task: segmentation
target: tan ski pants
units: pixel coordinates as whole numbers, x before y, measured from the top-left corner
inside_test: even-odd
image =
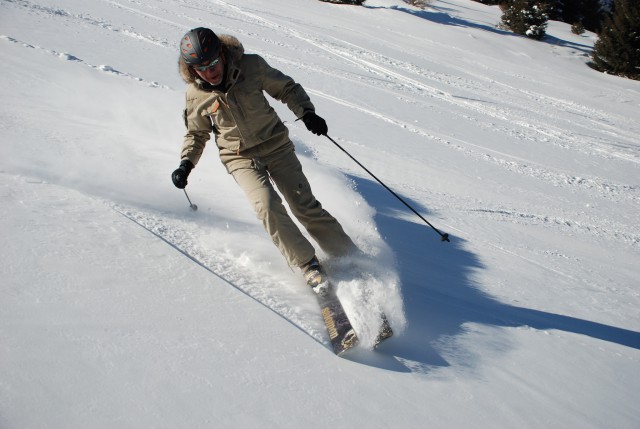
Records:
[[[282,200],[274,188],[273,183],[283,196],[293,214],[325,253],[331,256],[341,256],[355,249],[355,245],[337,220],[323,208],[321,204],[314,196],[294,150],[293,143],[289,142],[268,153],[269,148],[256,148],[240,155],[221,152],[221,159],[238,184],[243,190],[261,222],[275,244],[291,266],[299,267],[310,261],[315,254],[314,246],[308,241],[288,214]]]

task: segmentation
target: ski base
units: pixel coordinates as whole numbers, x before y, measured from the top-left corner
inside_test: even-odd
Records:
[[[352,348],[358,343],[358,338],[347,316],[341,303],[332,287],[329,287],[324,293],[316,295],[321,308],[322,316],[326,326],[334,352],[339,355]]]

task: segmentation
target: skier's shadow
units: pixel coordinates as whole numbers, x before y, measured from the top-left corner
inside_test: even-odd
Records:
[[[403,335],[391,339],[381,345],[378,352],[372,353],[356,350],[349,358],[357,362],[396,371],[428,373],[436,369],[452,365],[442,353],[456,346],[456,339],[467,331],[470,323],[499,328],[504,327],[528,327],[540,330],[554,329],[583,335],[633,348],[640,349],[640,333],[583,319],[510,305],[500,302],[481,290],[473,279],[473,272],[484,268],[476,255],[463,248],[464,240],[451,234],[451,243],[441,242],[437,234],[416,217],[416,222],[398,219],[396,214],[405,207],[376,182],[356,177],[350,177],[356,182],[358,192],[378,210],[375,219],[378,230],[395,254],[397,261],[408,325]],[[412,201],[402,198],[425,217],[429,215],[429,211]],[[456,356],[466,353],[453,351]],[[464,364],[474,365],[472,360]]]

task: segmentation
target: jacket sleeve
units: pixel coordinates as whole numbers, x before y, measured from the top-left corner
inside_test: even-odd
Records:
[[[297,83],[290,77],[284,74],[280,71],[270,66],[261,56],[259,59],[263,77],[262,84],[262,88],[272,97],[286,104],[291,111],[295,114],[297,118],[301,118],[307,111],[316,111],[308,95],[301,85]]]
[[[181,160],[189,160],[196,166],[203,152],[206,145],[210,138],[213,128],[209,117],[201,115],[198,97],[192,95],[191,91],[187,90],[186,103],[186,107],[183,113],[183,117],[187,131],[184,137],[181,153]]]

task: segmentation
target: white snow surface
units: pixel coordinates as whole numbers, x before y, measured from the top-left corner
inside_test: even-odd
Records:
[[[568,25],[551,21],[545,41],[537,42],[499,30],[500,9],[465,0],[436,0],[423,12],[398,0],[368,0],[363,8],[310,0],[0,0],[0,34],[0,424],[0,428],[640,428],[640,83],[596,72],[586,66],[596,35],[572,35]],[[302,84],[329,125],[329,135],[441,231],[452,236],[448,244],[327,139],[310,134],[283,104],[272,102],[286,122],[317,197],[341,222],[367,256],[324,261],[363,340],[358,348],[340,358],[333,355],[315,297],[274,248],[239,189],[221,165],[212,142],[191,177],[187,191],[199,210],[191,212],[185,194],[173,187],[169,174],[178,166],[183,133],[184,84],[177,73],[178,41],[187,30],[201,25],[236,36],[249,52],[257,53]],[[385,310],[398,334],[375,351],[370,351],[376,310]]]

